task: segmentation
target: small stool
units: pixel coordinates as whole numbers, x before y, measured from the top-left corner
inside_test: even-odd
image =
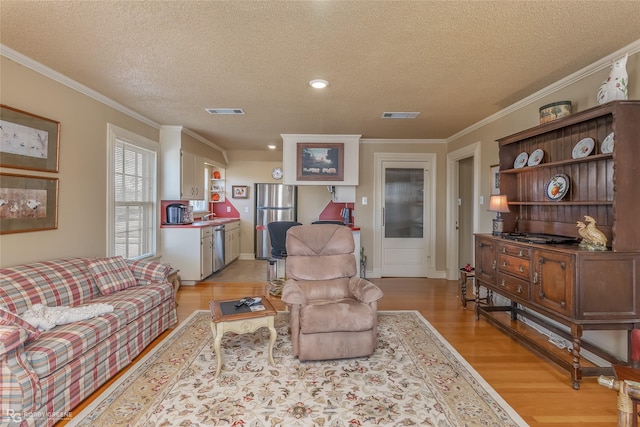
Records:
[[[463,268],[460,268],[460,276],[461,298],[461,303],[463,308],[466,308],[467,302],[472,301],[476,301],[476,298],[467,298],[466,296],[467,280],[471,279],[475,282],[475,270],[468,271]]]

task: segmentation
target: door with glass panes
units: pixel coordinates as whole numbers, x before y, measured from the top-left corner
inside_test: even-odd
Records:
[[[428,187],[427,182],[429,175],[427,171],[428,162],[390,161],[383,161],[382,194],[382,276],[419,277],[426,277],[428,264],[427,238],[425,224],[427,224],[427,209],[425,209],[425,191]]]

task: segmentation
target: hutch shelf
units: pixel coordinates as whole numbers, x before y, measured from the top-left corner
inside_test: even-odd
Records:
[[[479,285],[510,300],[509,305],[497,306],[492,303],[476,305],[477,317],[481,315],[535,352],[562,366],[571,373],[572,385],[577,390],[582,376],[592,376],[611,372],[609,367],[597,367],[580,357],[582,348],[611,363],[636,366],[640,361],[632,359],[631,331],[640,327],[640,225],[637,221],[640,204],[637,188],[640,179],[640,101],[615,101],[499,139],[500,191],[508,197],[510,212],[503,215],[505,236],[475,235],[476,279]],[[605,349],[582,339],[583,330],[627,330],[627,352],[625,361]],[[585,215],[591,216],[607,238],[609,251],[584,251],[578,245],[579,236],[576,222],[585,220]],[[545,195],[545,184],[557,174],[569,178],[565,195],[554,200]],[[540,337],[536,325],[541,326],[570,342],[570,351],[559,349]],[[513,167],[517,156],[524,152],[529,154],[540,148],[544,153],[542,162],[535,166]],[[575,238],[575,243],[545,244],[526,237],[532,235],[548,235]],[[586,137],[595,140],[593,151],[585,157],[574,158],[574,147]],[[614,148],[612,153],[602,152],[601,145],[610,133],[614,133]],[[519,241],[511,240],[516,234]]]

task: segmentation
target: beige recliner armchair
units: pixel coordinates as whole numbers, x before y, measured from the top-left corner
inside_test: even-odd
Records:
[[[345,226],[328,224],[295,226],[287,232],[287,248],[286,279],[281,298],[289,306],[293,352],[301,361],[335,359],[368,356],[374,352],[377,340],[377,302],[384,294],[375,284],[356,276],[356,262],[354,254],[354,241],[351,229]]]

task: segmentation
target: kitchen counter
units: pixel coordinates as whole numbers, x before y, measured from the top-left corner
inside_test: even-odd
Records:
[[[229,223],[231,222],[240,221],[240,218],[215,218],[217,219],[202,221],[195,221],[190,224],[162,224],[160,228],[200,228],[210,226],[215,226]]]

